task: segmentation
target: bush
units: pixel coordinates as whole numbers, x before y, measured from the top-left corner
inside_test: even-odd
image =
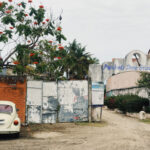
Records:
[[[106,97],[104,102],[104,106],[105,104],[109,109],[113,109],[117,108],[116,103],[115,97]]]
[[[146,106],[148,107],[145,107],[145,111],[146,113],[150,113],[150,106]]]
[[[146,109],[147,107],[147,112],[148,110],[149,100],[145,98],[140,97],[136,95],[120,95],[118,96],[106,97],[105,100],[105,104],[108,108],[112,109],[117,108],[123,112],[123,113],[130,112],[138,112],[142,110],[144,105]]]

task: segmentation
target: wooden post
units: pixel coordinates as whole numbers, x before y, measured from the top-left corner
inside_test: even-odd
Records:
[[[92,120],[92,82],[90,76],[88,79],[88,112],[89,122],[93,121]]]

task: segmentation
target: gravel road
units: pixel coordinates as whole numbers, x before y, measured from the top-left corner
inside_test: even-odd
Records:
[[[11,139],[6,139],[0,138],[0,150],[150,150],[150,124],[143,123],[136,119],[131,118],[114,112],[109,110],[103,110],[103,119],[108,124],[101,127],[97,126],[82,125],[68,124],[62,124],[64,130],[56,131],[58,130],[52,131],[42,131],[38,132],[38,131],[34,132],[33,137],[28,138],[24,137],[17,139],[9,138]]]

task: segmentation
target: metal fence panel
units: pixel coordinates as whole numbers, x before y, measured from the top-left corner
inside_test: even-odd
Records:
[[[60,104],[59,117],[59,122],[65,122],[82,121],[88,121],[88,82],[86,81],[61,81],[59,82],[58,83],[58,100]]]
[[[43,82],[43,99],[42,114],[42,119],[43,123],[56,123],[57,119],[58,107],[57,92],[57,83],[55,82]]]
[[[57,83],[55,82],[43,82],[43,96],[45,97],[52,96],[57,97]]]
[[[42,87],[43,81],[37,81],[33,80],[35,81],[28,81],[27,83],[27,87],[33,88],[37,88],[41,89]]]
[[[27,91],[27,105],[36,105],[34,106],[39,105],[41,106],[42,102],[41,100],[42,96],[42,92],[41,89],[32,88],[28,88]]]
[[[42,115],[41,117],[42,109],[42,83],[43,85],[42,81],[28,81],[27,84],[27,104],[26,102],[27,106],[26,108],[27,110],[27,122],[32,123],[41,123],[42,121]]]
[[[65,122],[84,121],[88,121],[88,82],[86,81],[62,81],[58,82],[58,84],[55,82],[32,81],[28,81],[27,86],[28,87],[27,92],[27,117],[28,122],[37,123],[56,123],[58,119],[60,123],[61,122]]]
[[[41,106],[38,106],[28,105],[27,108],[28,106],[27,111],[28,109],[27,113],[28,119],[28,123],[41,123],[42,119],[41,118]]]

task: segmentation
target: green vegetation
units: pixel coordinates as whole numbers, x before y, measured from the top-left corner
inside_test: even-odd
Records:
[[[105,104],[108,108],[113,109],[117,108],[118,109],[122,111],[123,113],[130,112],[140,112],[143,108],[144,106],[147,113],[149,108],[148,105],[149,107],[149,100],[145,98],[140,97],[136,95],[120,95],[118,96],[106,97],[104,103],[105,101]]]
[[[150,119],[146,119],[144,120],[139,120],[142,122],[150,124]]]
[[[70,79],[85,79],[88,74],[89,63],[90,64],[94,64],[99,62],[98,59],[94,58],[91,57],[91,54],[86,52],[86,48],[85,47],[81,47],[83,46],[75,40],[71,43],[69,43],[69,44],[66,48],[66,52],[67,54],[64,61],[64,68],[67,74],[67,78]]]
[[[37,9],[32,4],[32,0],[29,0],[28,3],[22,2],[17,3],[17,0],[5,2],[0,2],[0,19],[1,23],[0,36],[0,41],[4,46],[2,52],[6,50],[8,53],[7,57],[1,58],[0,56],[0,69],[3,69],[4,66],[11,66],[14,72],[19,75],[28,75],[32,76],[36,79],[56,80],[75,79],[84,79],[87,77],[89,64],[98,63],[98,61],[96,58],[92,58],[91,54],[87,53],[85,47],[81,47],[83,46],[75,40],[67,45],[63,47],[63,41],[67,39],[63,34],[61,24],[62,16],[60,15],[57,19],[52,17],[52,14],[47,15],[46,8],[45,10],[44,5],[40,5]],[[10,43],[12,46],[7,47]],[[9,51],[5,48],[10,48]]]
[[[141,77],[137,84],[138,84],[139,87],[144,87],[147,91],[150,98],[150,73],[146,72],[141,72],[140,78]]]

